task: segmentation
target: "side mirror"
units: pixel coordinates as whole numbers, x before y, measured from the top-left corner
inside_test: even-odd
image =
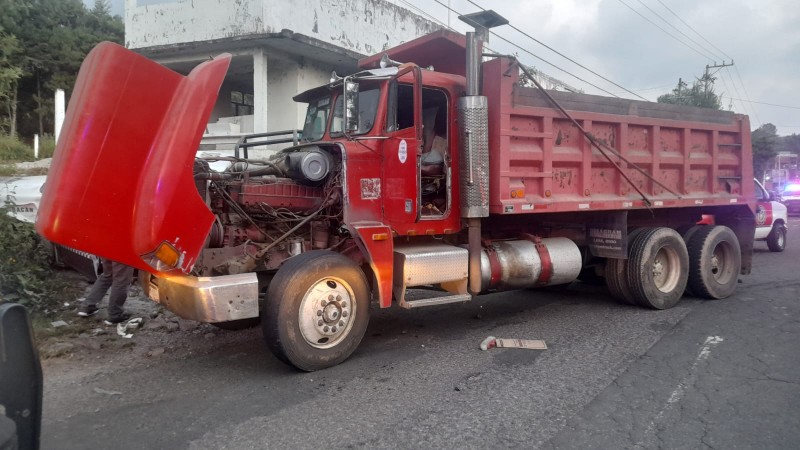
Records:
[[[359,84],[355,82],[350,82],[346,82],[344,87],[345,117],[345,130],[349,133],[357,132],[359,128]]]

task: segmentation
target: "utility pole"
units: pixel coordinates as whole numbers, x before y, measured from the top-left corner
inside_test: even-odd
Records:
[[[726,64],[724,59],[721,64],[706,65],[705,72],[703,79],[704,85],[704,91],[707,96],[708,90],[708,82],[712,80],[712,76],[720,70],[716,70],[712,75],[710,72],[711,69],[720,69],[726,67],[733,66],[734,62],[732,59],[730,63]]]

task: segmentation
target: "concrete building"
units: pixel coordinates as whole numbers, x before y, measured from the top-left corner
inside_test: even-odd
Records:
[[[214,142],[212,135],[228,137],[228,141],[240,134],[301,128],[306,106],[294,104],[291,97],[310,88],[327,83],[334,69],[341,74],[354,72],[358,59],[439,29],[438,25],[384,0],[163,0],[125,0],[125,39],[127,47],[184,74],[202,61],[224,52],[233,54],[232,64],[211,117],[205,142]]]

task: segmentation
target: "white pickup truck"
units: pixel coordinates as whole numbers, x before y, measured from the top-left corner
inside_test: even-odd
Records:
[[[768,193],[756,179],[755,184],[755,190],[757,202],[755,240],[760,241],[766,241],[770,251],[775,252],[782,252],[786,246],[786,240],[788,216],[787,207],[774,199],[772,195]]]

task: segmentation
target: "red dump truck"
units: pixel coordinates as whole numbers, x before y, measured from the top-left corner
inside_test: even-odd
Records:
[[[81,68],[41,204],[36,229],[49,240],[135,266],[144,273],[143,286],[150,297],[182,317],[229,327],[260,319],[267,345],[278,358],[302,370],[317,370],[341,363],[357,348],[366,330],[371,306],[412,308],[468,301],[478,295],[497,291],[569,283],[581,277],[604,277],[611,294],[623,303],[656,309],[672,308],[687,291],[699,297],[722,298],[732,295],[739,275],[750,271],[755,221],[750,129],[747,117],[728,112],[528,88],[520,82],[522,68],[513,57],[482,54],[481,36],[503,19],[489,13],[466,17],[477,29],[465,36],[442,30],[360,61],[361,71],[294,97],[309,105],[300,141],[267,158],[248,158],[246,148],[232,158],[229,168],[219,173],[194,155],[231,57],[223,55],[182,76],[114,44],[101,44],[88,55]],[[423,286],[439,294],[418,300],[407,296],[408,289]],[[703,215],[714,215],[714,225],[696,225]]]

